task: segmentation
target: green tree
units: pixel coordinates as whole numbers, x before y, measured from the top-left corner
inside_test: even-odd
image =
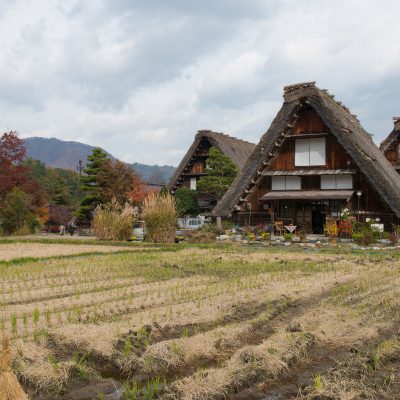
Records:
[[[39,183],[44,190],[48,203],[52,204],[73,206],[77,205],[82,198],[83,197],[79,187],[79,177],[77,173],[73,171],[64,170],[60,168],[54,168],[48,167],[41,161],[29,158],[23,163],[28,167],[30,176]]]
[[[11,234],[20,231],[24,228],[28,228],[32,232],[40,223],[32,210],[32,200],[31,196],[20,189],[15,187],[9,192],[8,192],[0,208],[0,223],[2,231],[6,234]]]
[[[186,188],[178,188],[174,193],[179,214],[180,217],[189,216],[194,216],[198,215],[200,211],[198,201],[198,196],[197,191]]]
[[[238,170],[236,166],[230,158],[214,147],[211,147],[208,154],[208,158],[206,162],[206,171],[207,175],[200,178],[197,183],[197,190],[200,195],[207,195],[215,200],[219,200],[231,185],[237,174]]]
[[[62,176],[64,180],[69,193],[70,203],[69,205],[74,206],[78,205],[84,197],[84,193],[81,189],[80,181],[80,177],[78,173],[74,171],[58,168],[53,169],[61,176]]]
[[[81,178],[81,190],[86,193],[85,197],[81,201],[80,206],[76,213],[77,217],[87,222],[91,221],[92,217],[92,213],[96,206],[102,203],[101,193],[100,192],[99,175],[102,170],[103,164],[107,162],[108,158],[106,153],[100,148],[93,148],[92,153],[87,158],[88,162]]]

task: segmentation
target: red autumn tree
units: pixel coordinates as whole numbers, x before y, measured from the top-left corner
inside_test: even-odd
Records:
[[[136,205],[140,205],[144,200],[146,196],[145,185],[141,179],[136,175],[135,176],[133,182],[132,189],[128,192],[128,196],[131,202]]]
[[[11,131],[11,132],[3,134],[0,138],[0,200],[4,198],[7,193],[14,187],[26,184],[28,168],[22,164],[24,157],[25,159],[26,152],[23,140],[19,138],[16,132]]]
[[[0,138],[0,203],[4,200],[6,196],[14,188],[18,188],[30,196],[32,203],[32,208],[40,210],[39,214],[43,220],[45,213],[43,209],[45,203],[44,192],[36,180],[32,179],[29,175],[30,170],[23,162],[26,155],[26,151],[23,139],[19,138],[17,132],[12,131],[3,134]]]

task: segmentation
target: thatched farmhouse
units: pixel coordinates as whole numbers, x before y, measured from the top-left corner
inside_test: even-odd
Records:
[[[393,117],[394,125],[394,129],[389,135],[380,145],[380,149],[384,154],[385,156],[394,167],[400,175],[400,117]]]
[[[268,130],[263,136],[232,185],[213,210],[214,217],[234,218],[242,224],[250,221],[251,225],[273,221],[278,219],[287,224],[293,224],[311,233],[322,233],[327,218],[337,218],[342,209],[347,208],[361,220],[368,218],[377,218],[390,230],[391,224],[400,220],[400,176],[372,140],[371,136],[363,129],[356,116],[351,114],[349,110],[326,91],[315,86],[315,82],[310,82],[284,87],[284,103]]]
[[[255,144],[232,137],[228,135],[207,130],[199,130],[195,137],[195,139],[170,180],[168,186],[169,192],[174,193],[175,190],[182,187],[196,190],[196,186],[197,180],[206,174],[205,170],[209,149],[215,147],[232,160],[237,165],[239,172],[245,164],[249,156],[255,148]],[[211,211],[212,207],[215,205],[206,198],[199,198],[199,202],[200,208],[204,211]]]

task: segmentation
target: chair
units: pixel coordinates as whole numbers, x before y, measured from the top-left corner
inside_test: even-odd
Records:
[[[275,231],[276,235],[283,235],[284,231],[283,221],[275,221],[274,225],[275,227]]]

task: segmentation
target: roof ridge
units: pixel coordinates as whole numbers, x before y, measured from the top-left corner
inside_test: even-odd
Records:
[[[305,82],[297,83],[285,86],[284,85],[283,91],[284,89],[284,93],[289,93],[297,90],[302,89],[309,87],[316,87],[316,81],[308,81],[310,82]]]
[[[206,129],[202,129],[197,131],[197,134],[203,134],[201,133],[210,134],[215,134],[220,135],[227,138],[232,139],[243,142],[248,144],[255,145],[255,143],[253,143],[244,139],[238,138],[234,136],[232,136],[223,132],[218,132]]]

